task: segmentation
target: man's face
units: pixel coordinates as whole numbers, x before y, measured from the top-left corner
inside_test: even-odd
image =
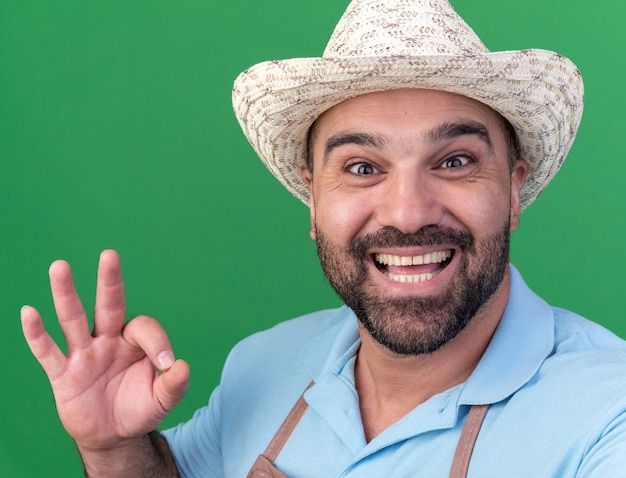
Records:
[[[396,90],[359,96],[331,108],[318,119],[312,132],[313,173],[305,169],[304,176],[311,190],[312,237],[316,240],[322,267],[331,284],[345,303],[353,309],[366,331],[377,341],[395,353],[413,355],[433,352],[457,335],[494,295],[506,295],[509,289],[501,284],[508,271],[509,234],[519,223],[519,194],[527,169],[524,161],[517,161],[511,171],[508,163],[506,138],[503,120],[490,108],[466,97],[430,90]]]

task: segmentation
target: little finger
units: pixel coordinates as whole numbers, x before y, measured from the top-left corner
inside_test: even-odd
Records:
[[[63,353],[45,329],[42,321],[40,315],[37,310],[29,306],[24,306],[21,311],[21,321],[23,333],[31,351],[44,370],[46,374],[51,381],[60,375],[66,367],[67,359]]]

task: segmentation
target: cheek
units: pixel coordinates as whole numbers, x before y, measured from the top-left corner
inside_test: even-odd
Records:
[[[477,236],[488,235],[500,229],[504,223],[508,221],[510,216],[510,193],[508,189],[504,189],[500,187],[486,187],[481,190],[474,189],[460,193],[446,201],[448,212]]]
[[[349,195],[326,194],[320,194],[315,204],[315,210],[313,216],[313,220],[314,226],[320,230],[331,240],[336,243],[341,243],[348,244],[356,237],[361,234],[369,222],[371,215],[371,209],[366,201],[361,197],[357,198]]]

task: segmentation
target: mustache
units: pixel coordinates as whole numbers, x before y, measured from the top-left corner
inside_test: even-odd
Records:
[[[369,249],[376,248],[406,247],[417,246],[450,245],[456,246],[465,251],[469,251],[473,250],[475,242],[473,235],[467,231],[463,231],[448,227],[433,225],[425,226],[415,233],[407,234],[392,226],[385,227],[374,233],[363,236],[354,240],[350,248],[350,253],[357,257],[363,257]]]

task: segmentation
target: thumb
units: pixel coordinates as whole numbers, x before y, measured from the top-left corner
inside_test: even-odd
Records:
[[[190,369],[188,364],[182,360],[176,360],[172,366],[161,374],[157,379],[155,383],[155,392],[156,398],[166,414],[173,410],[178,404],[188,389]]]

